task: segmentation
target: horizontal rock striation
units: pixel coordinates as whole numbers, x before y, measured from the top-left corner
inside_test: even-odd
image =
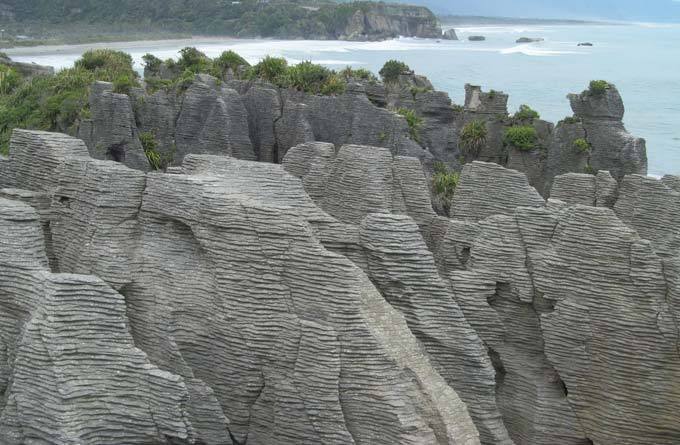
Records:
[[[189,440],[192,436],[186,413],[187,391],[180,377],[161,370],[150,363],[145,353],[135,347],[127,327],[125,300],[98,278],[89,276],[54,274],[48,272],[38,215],[30,206],[0,198],[0,226],[4,229],[0,235],[0,261],[3,267],[0,273],[0,332],[3,344],[2,369],[3,402],[0,417],[0,436],[6,444],[45,443],[61,443],[144,444],[161,439]],[[4,232],[8,226],[12,228],[11,234]]]
[[[191,107],[156,92],[144,120],[133,119],[137,134],[158,125],[172,130],[162,144],[204,145],[206,154],[190,150],[166,172],[147,173],[110,160],[92,159],[84,142],[60,134],[15,130],[0,192],[0,434],[2,443],[317,444],[672,445],[680,438],[676,413],[680,411],[680,260],[677,227],[680,180],[671,176],[658,180],[634,174],[572,172],[552,178],[547,202],[525,174],[494,163],[473,161],[464,165],[451,205],[451,218],[440,217],[432,210],[428,174],[432,153],[410,138],[407,147],[360,145],[374,130],[343,109],[353,96],[315,97],[237,81],[220,85],[201,75],[190,87]],[[514,118],[493,121],[490,114],[497,98],[481,96],[462,112],[503,128]],[[359,110],[385,112],[374,119],[400,123],[396,134],[409,133],[402,118],[373,104],[365,93],[356,92]],[[385,101],[400,104],[419,101],[394,89],[385,89]],[[349,140],[318,112],[325,107],[336,123],[352,128]],[[575,112],[605,119],[593,104],[575,108]],[[591,141],[585,116],[581,124],[594,153],[601,146]],[[605,109],[616,111],[614,95]],[[436,140],[435,124],[425,136]],[[216,147],[214,136],[228,145]]]
[[[361,269],[346,257],[326,249],[323,240],[336,250],[341,241],[359,246],[358,227],[339,222],[318,208],[305,192],[301,181],[274,164],[250,162],[223,157],[191,155],[176,174],[144,174],[110,161],[93,160],[84,156],[66,157],[54,174],[57,184],[52,201],[52,227],[59,267],[98,274],[105,280],[79,275],[53,275],[64,296],[81,288],[84,300],[57,298],[36,303],[35,318],[39,330],[44,328],[43,313],[74,315],[102,311],[80,339],[77,322],[73,327],[74,340],[83,346],[94,335],[103,354],[101,380],[86,380],[91,400],[91,415],[97,415],[99,403],[117,404],[118,390],[104,385],[118,380],[108,375],[124,362],[129,368],[151,373],[144,391],[136,390],[150,407],[151,424],[134,407],[120,413],[136,419],[135,426],[121,431],[117,411],[107,421],[95,422],[77,407],[67,415],[47,404],[39,410],[37,393],[28,390],[43,375],[43,384],[83,372],[80,363],[55,361],[55,377],[16,365],[7,375],[17,396],[23,397],[22,411],[9,403],[2,412],[11,438],[30,430],[16,425],[42,425],[54,432],[50,444],[77,440],[87,443],[194,443],[226,444],[235,443],[428,443],[479,444],[478,433],[465,405],[422,348],[400,311],[394,310]],[[28,345],[40,342],[49,354],[56,343],[47,343],[29,322],[21,333]],[[37,212],[18,202],[30,215],[34,237],[42,237]],[[30,249],[22,248],[26,255],[35,252],[44,271],[47,262],[42,244]],[[156,412],[156,390],[167,396],[161,412]],[[471,343],[478,361],[484,357],[479,341]],[[487,396],[494,393],[487,364]],[[70,427],[67,420],[84,422],[81,431]],[[0,285],[16,285],[15,277],[3,278]],[[117,340],[139,347],[129,351]],[[67,330],[53,340],[64,343]],[[132,386],[136,374],[124,374]],[[387,149],[388,167],[394,160]],[[139,368],[145,359],[154,364]],[[37,355],[28,356],[40,363]]]
[[[402,36],[429,38],[440,38],[443,34],[436,16],[428,8],[417,6],[382,3],[367,4],[363,7],[358,9],[349,19],[347,24],[340,32],[338,37],[342,40],[382,40]]]
[[[289,149],[303,143],[322,142],[343,145],[364,145],[387,148],[395,155],[420,158],[429,178],[434,174],[435,163],[441,162],[450,169],[460,172],[464,165],[474,161],[492,162],[526,174],[530,185],[545,197],[549,196],[554,178],[566,173],[593,174],[607,170],[617,182],[628,174],[646,174],[647,167],[645,141],[629,135],[622,124],[623,102],[616,88],[610,84],[602,95],[588,90],[579,95],[569,95],[574,114],[555,125],[532,115],[508,113],[508,94],[496,90],[485,91],[479,86],[465,85],[465,105],[456,106],[445,92],[436,91],[428,79],[407,70],[386,83],[375,79],[347,78],[344,92],[329,95],[315,94],[277,86],[260,79],[250,79],[242,72],[229,70],[220,80],[204,73],[178,83],[157,87],[158,77],[151,76],[146,89],[133,88],[128,96],[112,93],[110,84],[99,82],[93,87],[90,99],[91,118],[80,121],[79,136],[85,140],[93,157],[119,161],[132,168],[144,170],[181,166],[185,156],[192,154],[225,155],[247,160],[281,163]],[[525,147],[514,147],[505,134],[513,127],[531,127],[536,139]],[[472,143],[465,134],[471,125],[482,125],[482,134]],[[443,214],[448,207],[433,199],[438,212]]]

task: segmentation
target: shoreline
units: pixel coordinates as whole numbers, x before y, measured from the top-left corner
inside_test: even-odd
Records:
[[[58,51],[62,48],[100,48],[109,45],[142,43],[181,42],[224,40],[231,40],[240,42],[270,40],[284,40],[297,41],[302,40],[327,41],[371,42],[372,40],[301,39],[295,38],[239,37],[224,35],[196,35],[177,33],[161,34],[148,34],[131,32],[129,36],[115,34],[96,36],[85,36],[71,40],[73,41],[58,39],[40,39],[19,41],[11,46],[0,46],[0,51],[9,54],[18,52],[33,53],[33,49],[39,49],[48,48]],[[634,26],[654,25],[665,26],[673,24],[661,23],[617,22],[611,21],[567,20],[551,19],[533,19],[479,16],[447,16],[438,16],[442,28],[461,27],[461,28],[474,27],[523,26]],[[388,41],[393,39],[385,39],[382,41]]]

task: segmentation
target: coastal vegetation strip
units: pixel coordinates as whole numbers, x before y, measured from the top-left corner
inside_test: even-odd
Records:
[[[204,0],[170,1],[151,0],[143,2],[125,0],[118,2],[92,0],[74,8],[65,1],[50,1],[28,0],[10,6],[5,15],[9,18],[3,26],[5,31],[0,38],[0,47],[50,43],[108,41],[130,34],[143,32],[149,38],[171,35],[203,35],[299,39],[330,39],[375,40],[407,35],[425,37],[442,37],[437,17],[427,8],[407,5],[367,1],[340,3],[328,0],[248,0],[232,1]]]

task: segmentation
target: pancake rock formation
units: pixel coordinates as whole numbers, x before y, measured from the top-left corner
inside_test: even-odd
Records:
[[[507,115],[507,95],[468,85],[465,106],[457,109],[423,77],[405,72],[393,85],[354,83],[344,95],[320,96],[280,89],[266,83],[197,76],[180,96],[164,90],[116,95],[105,82],[92,88],[92,118],[80,126],[83,140],[61,134],[15,129],[8,157],[0,159],[0,440],[1,444],[169,444],[242,445],[246,444],[677,445],[680,433],[680,177],[647,178],[644,142],[627,134],[621,123],[623,107],[615,87],[571,97],[575,117],[557,124]],[[447,217],[433,210],[430,177],[434,160],[462,170]],[[461,130],[473,120],[484,124],[488,137],[468,159],[461,159]],[[537,145],[529,151],[507,145],[505,130],[521,124],[536,129]],[[141,134],[154,133],[166,166],[148,172]],[[415,140],[406,120],[391,110],[406,105],[423,115],[421,134]],[[574,139],[586,139],[588,152],[574,151]]]

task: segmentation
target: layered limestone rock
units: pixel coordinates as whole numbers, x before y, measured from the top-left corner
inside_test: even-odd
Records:
[[[350,224],[360,224],[367,215],[373,213],[395,213],[410,215],[424,231],[433,221],[436,216],[432,209],[422,165],[414,158],[395,156],[386,148],[354,145],[344,145],[336,154],[330,145],[319,143],[296,145],[284,159],[283,166],[286,170],[301,179],[307,192],[324,211],[342,222]]]
[[[130,97],[126,94],[118,94],[113,92],[113,84],[105,82],[96,82],[92,87],[89,100],[92,118],[81,121],[77,136],[86,142],[91,156],[96,159],[104,159],[119,162],[133,168],[145,171],[149,169],[149,164],[140,141]]]
[[[428,9],[424,7],[394,4],[374,3],[358,10],[353,14],[348,23],[338,36],[342,40],[380,40],[402,36],[408,36],[426,38],[440,38],[443,34],[435,15]]]
[[[608,171],[600,171],[596,175],[572,173],[559,176],[555,178],[550,195],[551,199],[559,200],[571,205],[581,204],[581,205],[605,207],[613,208],[618,195],[618,184]]]
[[[183,159],[189,153],[233,156],[242,159],[256,159],[248,131],[248,115],[246,109],[237,92],[217,83],[215,78],[205,75],[199,75],[184,94],[181,109],[177,118],[175,130],[176,157],[178,161]]]
[[[584,150],[574,143],[579,140],[586,141],[586,131],[581,121],[577,119],[567,119],[559,122],[553,132],[549,143],[546,164],[546,169],[543,187],[547,193],[551,193],[552,182],[555,177],[571,172],[576,173],[584,173],[588,172],[590,152]]]
[[[20,188],[52,194],[58,186],[59,176],[55,173],[64,162],[66,158],[74,156],[89,157],[88,150],[83,141],[63,134],[29,130],[14,129],[11,137],[9,155],[6,170],[7,176],[4,185],[8,187]]]
[[[0,187],[4,187],[6,185],[8,181],[9,171],[8,172],[9,159],[5,156],[0,154]]]
[[[315,205],[304,190],[302,182],[275,164],[242,161],[231,158],[193,155],[176,174],[144,174],[110,161],[93,160],[83,156],[68,156],[54,172],[56,183],[52,204],[56,252],[61,266],[96,273],[121,291],[119,295],[98,278],[72,275],[53,275],[59,298],[45,297],[35,311],[35,324],[25,323],[26,352],[18,349],[16,367],[1,367],[20,405],[9,403],[2,414],[11,443],[24,443],[24,432],[31,433],[34,423],[57,436],[44,439],[49,443],[196,443],[216,444],[247,443],[415,443],[479,444],[478,433],[465,406],[411,331],[404,315],[392,308],[359,267],[343,255],[331,252],[322,241],[338,252],[360,245],[359,227],[338,222]],[[41,366],[25,369],[24,363],[42,363],[32,344],[44,345],[46,354],[54,355],[56,341],[66,345],[64,325],[68,321],[76,344],[88,351],[88,338],[97,338],[103,371],[87,379],[79,361],[63,362],[57,354],[51,374],[39,373]],[[69,379],[79,379],[114,409],[110,421],[99,423],[90,420],[100,412],[95,401],[84,414],[78,398],[40,405],[34,388],[66,384]],[[48,275],[42,242],[21,247],[22,255]],[[144,401],[121,411],[116,410],[119,393],[132,390]],[[0,324],[4,345],[18,337],[16,321]],[[17,232],[0,223],[0,246],[14,246]],[[484,369],[478,341],[470,340],[466,357]],[[42,237],[37,214],[24,204],[13,204],[29,211],[33,238]],[[374,149],[402,168],[420,166],[417,160],[394,161],[388,149]],[[492,381],[486,364],[486,403],[492,403]],[[149,373],[144,389],[134,389],[138,373]],[[133,428],[119,428],[127,415],[138,420]],[[105,386],[116,381],[107,372],[113,372],[130,386]],[[0,286],[17,286],[14,277],[0,279]],[[11,294],[0,293],[2,303],[15,304]],[[96,246],[103,246],[116,254],[107,258]],[[21,302],[34,290],[23,287]],[[299,162],[301,171],[309,171],[311,163]],[[103,312],[93,319],[84,315],[94,310]],[[14,255],[0,250],[0,261]],[[88,329],[80,336],[80,319]],[[48,342],[45,328],[56,335]],[[76,298],[62,298],[71,291]],[[78,419],[79,429],[69,426]]]
[[[625,443],[668,444],[675,443],[680,434],[677,423],[667,422],[680,408],[680,390],[676,383],[680,377],[680,356],[678,352],[678,323],[667,302],[667,285],[661,260],[654,252],[651,244],[621,222],[610,209],[578,206],[564,212],[559,218],[558,235],[546,245],[538,245],[540,252],[533,255],[532,261],[537,291],[555,304],[555,310],[541,318],[547,356],[558,371],[568,390],[568,399],[588,437],[595,443]]]
[[[411,72],[402,73],[395,81],[383,83],[373,79],[348,79],[344,93],[333,95],[318,95],[278,87],[262,80],[246,80],[229,72],[222,80],[200,73],[192,81],[147,92],[140,88],[133,88],[129,98],[112,93],[110,84],[96,83],[90,103],[94,118],[81,121],[79,135],[84,138],[95,157],[118,160],[133,168],[150,169],[139,139],[145,142],[152,168],[177,167],[188,153],[227,155],[242,159],[281,163],[290,147],[316,141],[341,145],[351,144],[387,147],[396,155],[420,158],[429,175],[433,175],[435,162],[442,162],[454,170],[460,170],[464,164],[477,160],[494,163],[526,173],[530,184],[545,197],[549,196],[554,177],[567,173],[594,173],[608,170],[617,181],[626,174],[647,172],[644,142],[629,135],[622,124],[623,106],[618,92],[612,85],[602,94],[586,93],[570,96],[576,117],[565,119],[557,125],[535,118],[512,117],[507,113],[508,95],[494,90],[483,92],[480,86],[466,85],[465,105],[461,107],[453,104],[447,93],[436,91],[428,79]],[[514,148],[506,138],[507,129],[517,125],[534,127],[537,137],[533,149]],[[462,137],[468,125],[477,121],[484,125],[484,134],[473,147]],[[414,111],[418,121],[410,123],[396,111],[404,109]]]
[[[237,81],[217,86],[211,78],[198,77],[190,108],[159,93],[146,121],[135,121],[148,132],[155,124],[177,129],[208,123],[214,129],[230,119],[241,123],[218,137],[243,140],[241,156],[281,161],[282,165],[187,152],[183,164],[165,173],[145,173],[116,162],[91,159],[84,142],[62,135],[17,129],[12,138],[0,200],[0,438],[11,444],[31,443],[294,444],[488,444],[557,445],[618,444],[669,445],[677,443],[680,382],[680,263],[676,215],[680,213],[680,180],[629,175],[619,181],[607,171],[558,175],[550,182],[551,198],[547,203],[523,173],[492,163],[472,162],[464,166],[451,208],[453,220],[436,216],[431,206],[422,146],[406,148],[345,144],[347,127],[354,139],[369,138],[376,122],[403,122],[395,114],[372,104],[361,88],[339,97],[310,96]],[[387,113],[361,122],[345,110],[354,96],[362,113],[377,109]],[[187,130],[181,137],[200,145],[211,139]],[[408,97],[385,90],[386,101],[409,101]],[[577,111],[605,119],[597,107]],[[169,114],[176,113],[187,126],[173,125]],[[179,134],[175,132],[163,144],[174,144]],[[80,275],[54,275],[48,268]],[[613,98],[605,110],[616,110]],[[585,117],[581,128],[589,139]],[[397,125],[395,135],[409,129]]]
[[[212,388],[231,422],[230,431],[239,442],[266,443],[278,440],[291,443],[477,443],[476,432],[462,403],[430,365],[401,316],[387,304],[360,269],[345,258],[327,251],[317,240],[304,214],[312,212],[302,194],[279,193],[286,183],[298,181],[283,172],[280,166],[225,160],[220,163],[206,162],[194,156],[184,170],[192,175],[149,175],[141,218],[144,222],[141,267],[134,285],[125,292],[131,308],[131,324],[137,343],[167,368],[186,366]],[[316,365],[310,374],[312,356]]]
[[[639,234],[642,238],[651,242],[656,253],[664,257],[680,256],[680,192],[668,187],[665,182],[654,178],[637,175],[628,175],[621,181],[618,193],[618,199],[614,207],[615,212],[620,219]]]
[[[30,206],[16,202],[0,199],[0,330],[0,337],[3,345],[1,383],[4,394],[0,417],[0,436],[5,444],[46,443],[63,443],[144,444],[154,441],[191,440],[193,436],[187,417],[186,404],[188,396],[182,379],[151,364],[145,353],[135,347],[127,327],[125,299],[96,277],[48,273],[38,215]]]
[[[472,418],[479,431],[482,444],[512,444],[496,405],[495,386],[495,373],[482,342],[466,320],[447,283],[438,274],[433,257],[427,247],[417,226],[409,216],[374,213],[364,219],[361,233],[362,245],[367,256],[367,273],[389,303],[403,313],[411,330],[427,350],[439,372],[460,395],[469,408]]]
[[[460,183],[456,190],[451,209],[451,214],[453,219],[478,221],[494,215],[508,215],[513,213],[516,207],[543,207],[545,203],[543,199],[534,188],[530,186],[525,175],[516,171],[506,169],[494,163],[475,162],[465,165],[461,174]]]
[[[587,90],[579,95],[573,94],[568,96],[575,116],[581,119],[586,139],[590,146],[589,166],[594,170],[608,170],[615,179],[619,180],[628,174],[647,174],[647,163],[646,148],[644,139],[634,137],[627,132],[622,122],[625,109],[620,94],[614,85],[609,85],[604,92],[599,92]]]
[[[672,382],[678,381],[678,314],[675,290],[678,251],[672,229],[659,230],[677,225],[662,216],[656,228],[648,217],[636,221],[649,242],[623,223],[611,209],[592,205],[612,206],[616,192],[615,181],[608,175],[567,175],[556,179],[554,191],[571,204],[552,201],[549,206],[524,207],[475,222],[452,221],[437,256],[441,274],[450,278],[458,304],[491,351],[497,371],[497,400],[504,421],[515,443],[538,444],[672,443],[678,438],[677,424],[663,420],[673,416],[680,400]],[[633,227],[643,195],[657,208],[675,208],[676,192],[660,181],[633,175],[622,182],[616,207],[632,216],[628,223]],[[479,192],[488,184],[476,183]],[[467,181],[463,176],[457,194]],[[498,194],[491,190],[489,200]],[[580,206],[579,199],[591,206]],[[661,246],[654,253],[653,245]]]

